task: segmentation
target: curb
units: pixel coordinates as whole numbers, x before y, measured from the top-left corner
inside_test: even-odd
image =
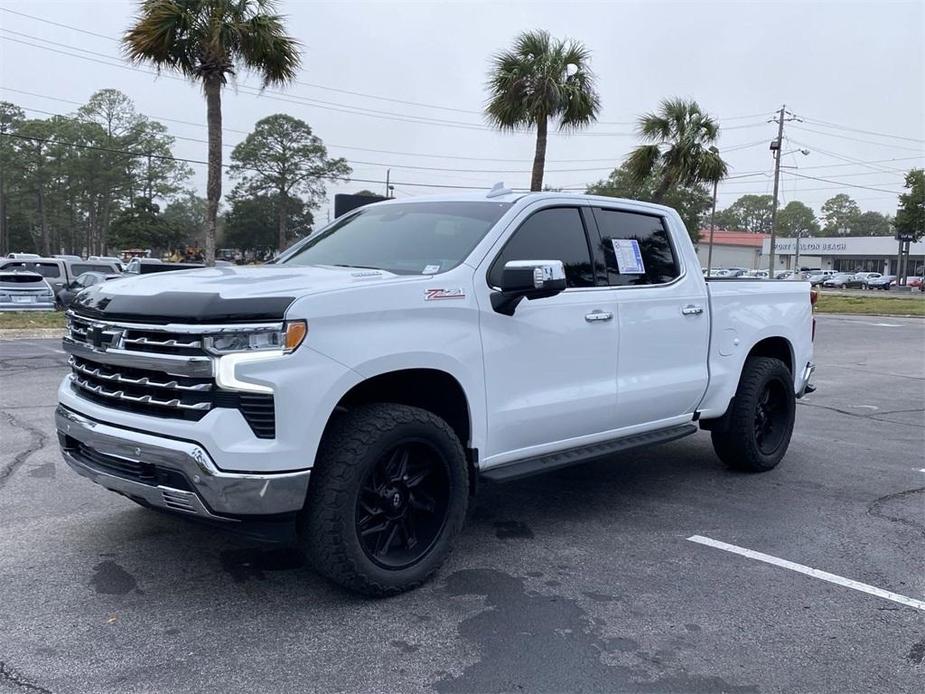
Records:
[[[845,316],[877,317],[890,318],[900,318],[925,319],[924,315],[906,314],[876,313],[844,312],[842,313],[834,312],[814,312],[814,316],[846,317]]]
[[[6,341],[24,339],[47,339],[62,338],[66,331],[62,328],[34,328],[32,329],[0,329],[0,341]]]

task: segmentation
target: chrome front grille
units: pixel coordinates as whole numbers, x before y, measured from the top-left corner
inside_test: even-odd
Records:
[[[70,356],[69,363],[75,373],[117,384],[122,384],[183,391],[209,391],[212,386],[210,382],[194,383],[182,383],[175,379],[164,381],[154,380],[147,376],[142,376],[135,378],[125,375],[117,371],[108,370],[100,366],[91,366],[86,362]]]
[[[216,384],[213,373],[213,358],[206,352],[204,344],[210,334],[221,333],[223,326],[149,325],[94,320],[68,312],[68,331],[62,345],[70,355],[71,387],[80,396],[107,407],[153,416],[197,421],[215,408],[238,408],[257,438],[275,438],[275,403],[272,395],[240,393],[221,389]]]
[[[203,328],[195,326],[154,326],[137,324],[100,322],[85,318],[70,312],[68,316],[68,336],[71,340],[91,347],[150,354],[193,356],[207,356],[202,336]]]

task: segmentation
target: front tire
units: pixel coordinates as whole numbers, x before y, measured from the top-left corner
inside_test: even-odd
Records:
[[[445,421],[426,410],[398,404],[375,404],[360,406],[338,417],[324,436],[312,474],[305,511],[300,522],[301,536],[317,571],[353,592],[376,597],[390,596],[417,587],[433,575],[446,558],[464,522],[468,501],[468,469],[460,440]]]
[[[791,437],[795,416],[795,398],[792,373],[780,359],[764,357],[753,357],[746,360],[736,394],[727,417],[728,425],[721,429],[714,429],[711,433],[712,442],[717,455],[726,465],[734,469],[751,472],[764,472],[776,467],[787,451]]]

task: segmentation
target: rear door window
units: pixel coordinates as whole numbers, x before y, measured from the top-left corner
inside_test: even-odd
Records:
[[[680,266],[663,219],[659,216],[606,208],[594,208],[593,212],[600,234],[600,249],[605,259],[608,281],[611,286],[632,286],[665,284],[677,278],[680,273]]]
[[[56,263],[39,263],[32,261],[14,261],[3,264],[3,270],[19,269],[29,271],[36,272],[47,278],[56,278],[60,277],[60,266]]]
[[[585,287],[594,286],[595,280],[588,240],[579,210],[573,206],[540,210],[532,215],[516,230],[494,262],[489,272],[489,285],[500,287],[504,266],[507,262],[517,260],[561,260],[565,266],[567,287]]]
[[[84,263],[80,264],[73,264],[70,266],[72,275],[79,275],[88,272],[99,272],[108,274],[114,272],[113,266],[109,264],[99,264]]]

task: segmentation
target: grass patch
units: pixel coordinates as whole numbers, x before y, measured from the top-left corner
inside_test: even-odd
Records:
[[[823,293],[819,296],[816,306],[817,312],[825,313],[883,315],[902,315],[925,316],[925,299],[913,298],[861,297],[838,295],[832,295]]]
[[[48,311],[46,312],[0,312],[0,329],[22,329],[27,330],[31,329],[54,328],[64,329],[65,325],[65,317],[63,312],[59,311]]]

